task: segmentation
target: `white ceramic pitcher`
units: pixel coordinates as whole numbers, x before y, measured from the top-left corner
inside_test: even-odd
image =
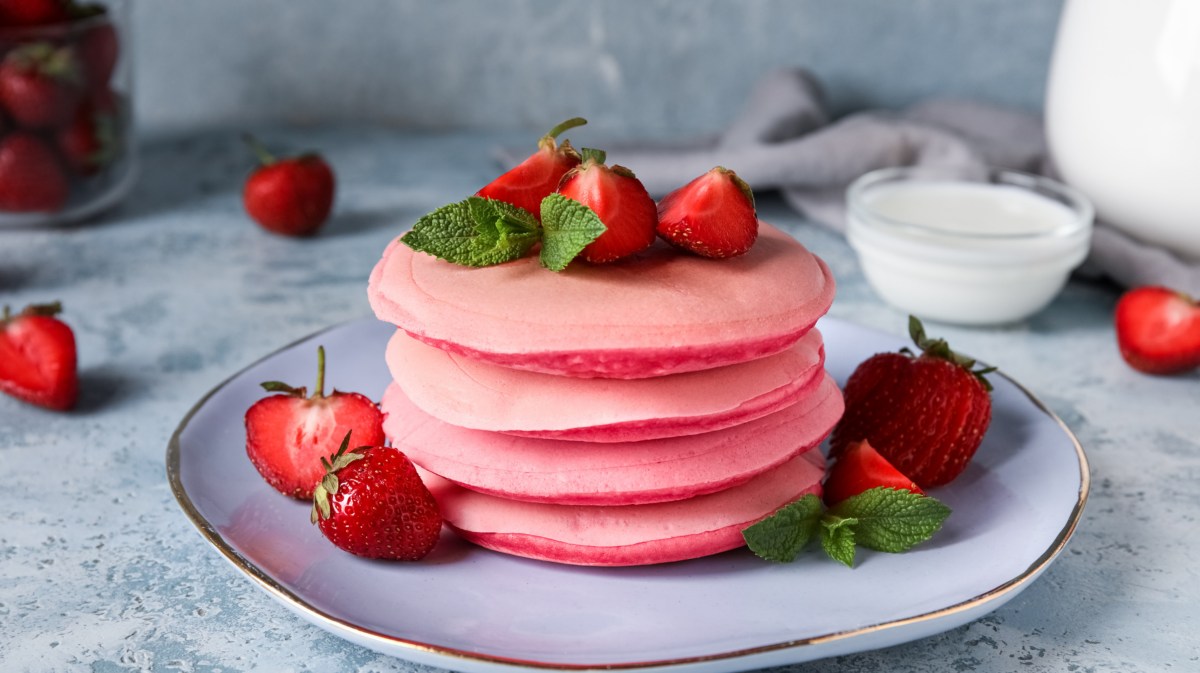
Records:
[[[1046,100],[1046,125],[1050,152],[1065,180],[1093,200],[1100,218],[1138,238],[1170,249],[1185,257],[1200,261],[1200,0],[1066,0],[1052,60]]]

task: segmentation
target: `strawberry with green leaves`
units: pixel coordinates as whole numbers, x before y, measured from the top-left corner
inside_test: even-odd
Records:
[[[38,42],[19,47],[8,53],[0,63],[0,103],[17,125],[32,130],[56,128],[69,122],[82,95],[80,64],[73,49],[68,46],[59,47],[47,42]]]
[[[840,457],[854,443],[865,440],[898,470],[924,489],[947,484],[961,474],[981,444],[991,419],[991,386],[984,375],[996,368],[975,369],[975,361],[952,351],[945,340],[928,338],[920,321],[910,316],[910,335],[921,353],[915,354],[906,348],[899,352],[876,354],[859,365],[848,379],[843,390],[846,409],[831,437],[831,456]]]
[[[324,347],[318,347],[316,389],[310,397],[305,387],[294,387],[278,381],[261,383],[263,389],[279,393],[259,400],[246,411],[245,418],[248,456],[258,471],[271,486],[285,495],[300,499],[311,499],[314,488],[325,473],[322,461],[338,443],[339,438],[352,431],[367,443],[382,444],[385,440],[382,425],[382,415],[375,403],[360,393],[334,391],[326,396],[324,392],[325,356]]]
[[[497,200],[521,208],[540,220],[541,201],[557,189],[564,175],[580,164],[580,156],[566,140],[560,146],[556,140],[563,132],[587,123],[585,119],[577,117],[565,121],[556,126],[539,140],[538,149],[521,163],[500,176],[477,192],[477,197]]]
[[[582,163],[564,176],[557,193],[583,205],[593,212],[605,230],[582,250],[579,257],[591,263],[604,263],[616,261],[646,249],[654,242],[658,220],[657,206],[643,185],[629,169],[618,165],[610,166],[605,165],[606,153],[585,147],[582,152]],[[543,203],[544,212],[547,206]]]
[[[6,305],[0,318],[0,391],[27,402],[55,410],[67,410],[74,406],[78,392],[77,355],[75,337],[70,327],[56,317],[62,310],[61,303],[55,302],[47,305],[31,305],[14,315]]]
[[[742,255],[750,249],[756,240],[758,232],[758,222],[753,193],[749,185],[729,169],[719,166],[665,196],[658,204],[657,234],[674,246],[702,256],[719,259]]]
[[[324,473],[313,494],[311,520],[328,540],[344,551],[367,558],[414,561],[425,557],[439,541],[442,519],[436,502],[409,459],[398,449],[384,446],[364,446],[347,452],[351,435],[347,433],[336,453],[323,460]]]
[[[248,214],[263,228],[274,233],[289,236],[307,236],[315,233],[327,221],[333,205],[336,183],[334,172],[324,158],[314,153],[307,153],[292,157],[277,158],[265,149],[256,139],[248,135],[243,138],[259,159],[259,164],[251,173],[243,186],[243,203]]]

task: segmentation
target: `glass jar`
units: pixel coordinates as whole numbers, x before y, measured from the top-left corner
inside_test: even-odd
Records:
[[[21,15],[15,10],[0,11],[0,227],[22,227],[74,222],[91,216],[117,203],[131,186],[134,174],[132,99],[132,67],[129,38],[129,2],[112,0],[100,4],[42,3],[60,14]]]

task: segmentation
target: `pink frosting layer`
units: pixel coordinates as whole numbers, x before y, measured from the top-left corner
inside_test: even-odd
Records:
[[[820,452],[810,451],[739,486],[686,500],[658,504],[597,507],[542,504],[509,500],[468,490],[430,473],[422,472],[447,522],[469,540],[496,551],[550,561],[582,565],[642,565],[690,559],[732,549],[744,544],[740,531],[807,493],[819,493],[825,466]]]
[[[810,393],[796,403],[768,416],[716,432],[639,442],[595,444],[520,437],[458,427],[441,422],[417,408],[396,384],[389,387],[382,400],[385,434],[418,465],[445,478],[477,491],[511,499],[558,504],[599,505],[627,505],[678,500],[722,490],[746,481],[818,445],[843,413],[843,399],[834,381],[823,373]]]
[[[573,264],[563,273],[547,272],[534,257],[482,269],[455,266],[393,241],[371,274],[368,296],[376,315],[428,344],[507,367],[582,377],[637,378],[704,369],[745,361],[779,352],[807,332],[832,303],[835,283],[827,266],[790,236],[764,223],[757,242],[747,255],[725,260],[712,260],[680,253],[662,244],[625,261],[607,265]]]
[[[412,402],[432,416],[453,425],[526,436],[596,442],[635,441],[708,432],[756,419],[794,403],[820,382],[824,357],[821,335],[815,328],[783,352],[748,362],[708,370],[641,379],[582,379],[506,368],[436,349],[397,331],[387,350],[387,363],[394,378]]]

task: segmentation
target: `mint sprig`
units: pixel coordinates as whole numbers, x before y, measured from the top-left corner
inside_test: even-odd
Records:
[[[420,218],[411,230],[400,240],[413,249],[459,265],[478,267],[495,265],[522,257],[541,239],[540,229],[536,218],[525,210],[500,201],[472,196],[463,201],[444,206]]]
[[[598,238],[607,229],[596,213],[589,207],[579,202],[557,193],[552,193],[541,201],[541,213],[543,232],[542,248],[540,254],[540,261],[543,267],[555,271],[561,271],[589,244]]]
[[[402,242],[417,251],[426,253],[455,264],[473,267],[486,267],[511,261],[525,256],[540,242],[542,246],[540,258],[541,265],[556,272],[563,270],[589,244],[607,229],[593,210],[585,205],[556,193],[548,196],[541,204],[542,225],[529,211],[502,201],[474,196],[460,202],[444,206],[420,218],[410,231],[400,238]]]
[[[849,567],[853,567],[857,546],[890,553],[903,552],[928,539],[939,530],[951,511],[948,507],[931,497],[900,489],[876,487],[849,498],[826,511],[817,495],[810,494],[781,508],[765,519],[743,530],[743,537],[751,550],[764,559],[776,562],[791,562],[815,536],[820,535],[821,544],[827,555]]]

